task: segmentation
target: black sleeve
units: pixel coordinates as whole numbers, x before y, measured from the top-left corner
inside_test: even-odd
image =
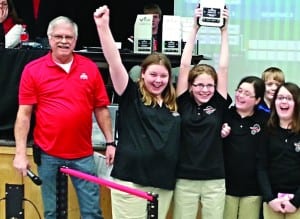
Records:
[[[135,100],[136,97],[137,99],[138,93],[138,82],[134,82],[129,76],[128,78],[128,82],[124,92],[121,94],[120,99],[120,105],[125,105],[126,107],[126,104],[131,104],[131,102]]]
[[[263,198],[264,202],[268,202],[276,198],[272,191],[272,187],[270,181],[268,173],[268,137],[266,132],[264,131],[261,137],[260,142],[260,146],[257,151],[258,151],[256,156],[257,158],[257,174],[258,182]]]
[[[226,105],[227,103],[227,108],[229,108],[233,101],[232,100],[231,96],[228,94],[227,93],[227,97],[226,101],[227,99]]]

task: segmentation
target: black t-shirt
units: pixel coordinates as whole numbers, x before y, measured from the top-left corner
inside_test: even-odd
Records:
[[[231,100],[225,100],[217,91],[213,96],[206,104],[198,105],[187,90],[185,93],[178,97],[179,112],[182,120],[181,137],[181,146],[180,159],[177,176],[178,178],[182,178],[196,180],[220,179],[225,177],[224,170],[223,153],[222,148],[221,127],[223,123],[223,117],[231,102]]]
[[[261,190],[263,195],[264,201],[268,202],[277,197],[277,193],[290,193],[296,196],[290,201],[296,208],[300,208],[300,134],[293,133],[291,130],[285,129],[278,127],[278,129],[267,132],[267,141],[261,149],[258,157],[259,165],[258,177]]]
[[[151,186],[171,190],[175,188],[176,174],[176,167],[178,159],[180,132],[180,115],[176,112],[172,112],[164,106],[147,106],[142,102],[141,95],[137,85],[130,79],[124,94],[120,97],[118,131],[119,140],[117,148],[113,170],[111,175],[116,178],[123,180],[130,181],[145,186]]]
[[[254,114],[243,118],[236,112],[236,109],[233,105],[225,117],[225,120],[231,128],[230,134],[224,140],[224,147],[223,145],[224,152],[226,188],[226,194],[236,196],[249,196],[260,195],[257,179],[256,159],[256,155],[259,147],[263,146],[264,140],[264,136],[265,127],[269,114],[260,110],[255,110]]]

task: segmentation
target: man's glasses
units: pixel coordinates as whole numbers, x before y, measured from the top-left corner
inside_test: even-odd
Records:
[[[202,90],[203,89],[206,87],[209,91],[210,90],[216,87],[215,86],[214,84],[206,84],[206,85],[202,83],[197,83],[199,84],[192,84],[193,87],[197,87]]]
[[[242,89],[243,88],[240,88],[236,89],[236,94],[241,95],[243,95],[248,98],[255,98],[255,94],[254,96],[250,91]]]
[[[68,35],[51,35],[51,39],[52,38],[57,42],[63,41],[64,40],[70,42],[74,40],[74,36]]]

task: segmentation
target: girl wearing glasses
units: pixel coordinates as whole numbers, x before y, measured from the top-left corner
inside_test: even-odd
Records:
[[[187,218],[191,219],[196,218],[199,204],[200,202],[202,206],[202,219],[222,219],[225,199],[225,178],[222,148],[222,139],[220,133],[223,120],[223,115],[230,103],[227,99],[227,81],[229,58],[228,33],[228,18],[229,14],[227,8],[222,11],[226,21],[224,26],[220,28],[221,38],[221,46],[218,70],[218,74],[212,66],[204,64],[196,65],[191,70],[191,65],[192,53],[197,33],[200,27],[197,21],[202,14],[202,9],[195,9],[194,24],[184,49],[181,60],[180,69],[177,85],[177,101],[182,120],[181,135],[181,143],[180,160],[178,165],[176,186],[174,196],[174,211],[173,215],[175,219],[183,218]]]
[[[261,197],[256,175],[256,154],[264,139],[264,128],[269,115],[268,113],[258,109],[258,105],[263,98],[265,90],[265,85],[263,80],[255,76],[249,76],[242,79],[239,83],[235,93],[235,105],[231,107],[226,115],[225,120],[230,128],[230,133],[224,139],[224,150],[226,193],[224,216],[224,219],[258,219],[259,217],[262,197]]]
[[[261,189],[264,201],[263,208],[264,219],[296,219],[300,218],[300,89],[295,83],[284,83],[275,91],[274,99],[271,104],[271,114],[267,124],[267,141],[261,149],[258,159],[259,160],[258,179]]]

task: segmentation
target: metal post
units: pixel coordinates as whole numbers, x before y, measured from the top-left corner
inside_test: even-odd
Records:
[[[11,218],[20,219],[24,219],[24,210],[23,206],[24,192],[24,184],[5,184],[6,200],[6,219],[13,219]]]
[[[158,194],[152,193],[147,193],[153,197],[153,200],[152,201],[148,201],[147,206],[147,219],[158,219]]]
[[[67,219],[68,215],[68,199],[67,201],[68,195],[68,176],[65,174],[60,172],[60,168],[58,168],[56,181],[57,185],[56,184],[57,192],[57,198],[56,207],[57,219]]]

